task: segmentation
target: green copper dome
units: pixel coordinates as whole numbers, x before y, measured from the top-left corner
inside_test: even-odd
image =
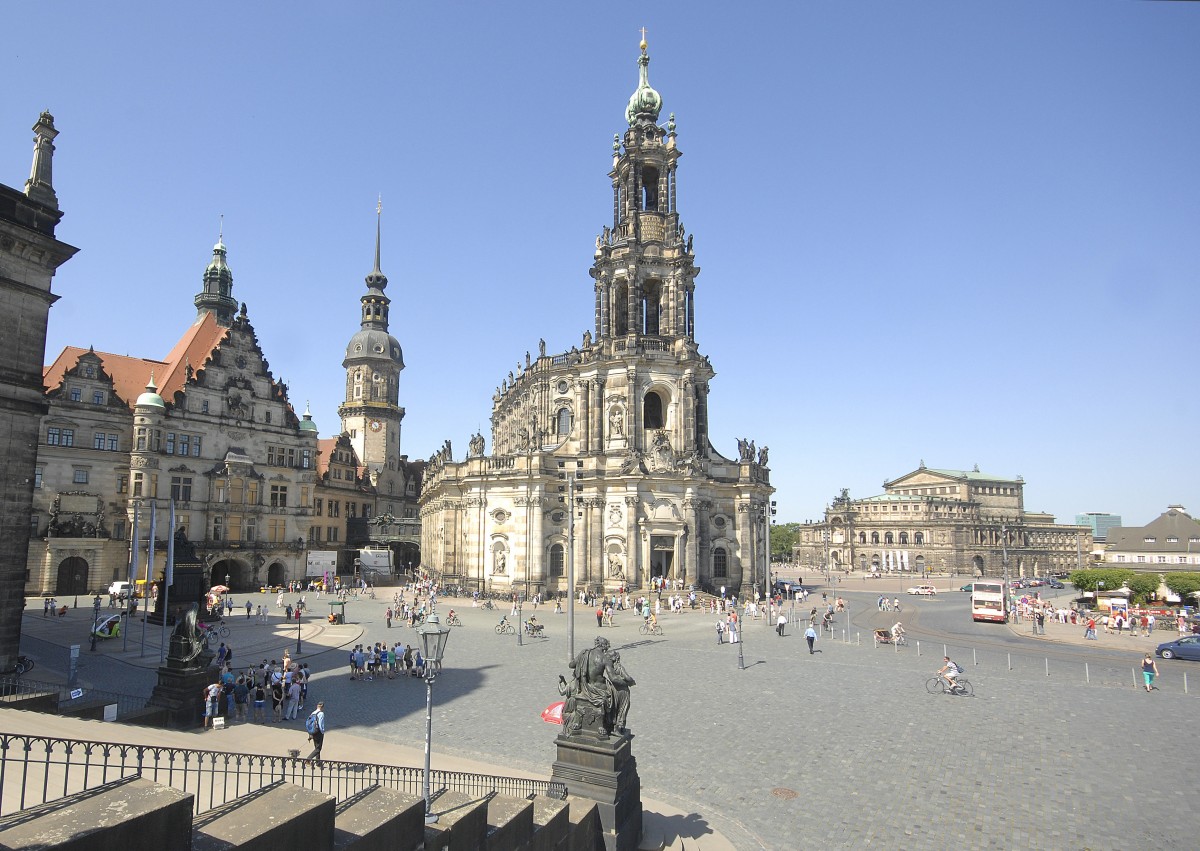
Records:
[[[639,69],[639,86],[631,96],[626,112],[626,117],[629,124],[633,125],[637,119],[641,117],[653,122],[657,122],[662,106],[662,99],[659,93],[651,87],[648,81],[648,72],[649,58],[646,51],[647,45],[644,39],[641,43],[641,54],[638,59]]]
[[[318,426],[313,422],[311,413],[307,404],[306,405],[306,409],[303,415],[302,421],[300,422],[299,429],[304,432],[318,433]]]
[[[157,393],[157,387],[152,374],[149,382],[146,386],[146,392],[140,395],[136,401],[136,406],[143,406],[154,407],[165,411],[165,402],[161,396]]]

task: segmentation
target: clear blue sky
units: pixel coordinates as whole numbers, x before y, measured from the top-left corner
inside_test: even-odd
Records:
[[[638,29],[648,27],[652,82],[679,123],[679,206],[699,261],[697,336],[718,372],[711,396],[713,444],[731,457],[741,436],[769,446],[780,521],[814,519],[841,486],[862,497],[919,464],[1025,476],[1027,506],[1071,522],[1076,511],[1110,511],[1140,526],[1177,501],[1200,514],[1196,332],[1200,263],[1200,4],[1103,0],[962,3],[828,0],[798,3],[12,3],[6,9],[0,109],[0,182],[22,187],[32,156],[31,125],[44,107],[56,116],[55,186],[66,215],[58,235],[82,250],[56,277],[47,359],[67,344],[162,358],[195,316],[193,303],[223,213],[235,296],[246,303],[275,376],[285,379],[298,412],[309,398],[323,436],[336,433],[345,341],[356,331],[374,244],[376,195],[383,194],[383,268],[390,281],[392,329],[404,347],[405,452],[425,458],[449,437],[460,458],[477,427],[488,437],[493,388],[544,336],[552,353],[577,345],[594,318],[590,265],[595,235],[611,219],[610,146],[635,83]]]

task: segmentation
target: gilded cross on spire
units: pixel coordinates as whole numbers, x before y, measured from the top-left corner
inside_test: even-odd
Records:
[[[382,204],[381,197],[381,193],[378,197],[377,206],[377,215],[381,215]]]
[[[641,28],[641,37],[640,48],[643,52],[647,49],[646,34],[646,29],[643,25]]]

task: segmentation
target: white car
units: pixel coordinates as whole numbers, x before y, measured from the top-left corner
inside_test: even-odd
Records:
[[[133,586],[128,581],[115,581],[109,587],[108,591],[109,595],[115,595],[119,600],[124,600],[131,594]]]
[[[920,585],[907,589],[907,593],[911,595],[919,595],[924,596],[937,594],[937,589],[931,585]]]

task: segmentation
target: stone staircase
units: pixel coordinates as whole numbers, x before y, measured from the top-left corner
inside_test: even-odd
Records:
[[[423,800],[376,786],[340,801],[331,796],[280,780],[197,815],[193,794],[131,776],[43,804],[0,819],[0,849],[64,849],[68,851],[126,851],[130,848],[152,847],[159,851],[256,851],[299,848],[309,851],[466,851],[473,849],[500,851],[602,851],[604,845],[596,802],[575,798],[564,801],[537,796],[527,799],[493,795],[477,798],[456,791],[445,791],[431,802],[436,823],[425,825]]]

